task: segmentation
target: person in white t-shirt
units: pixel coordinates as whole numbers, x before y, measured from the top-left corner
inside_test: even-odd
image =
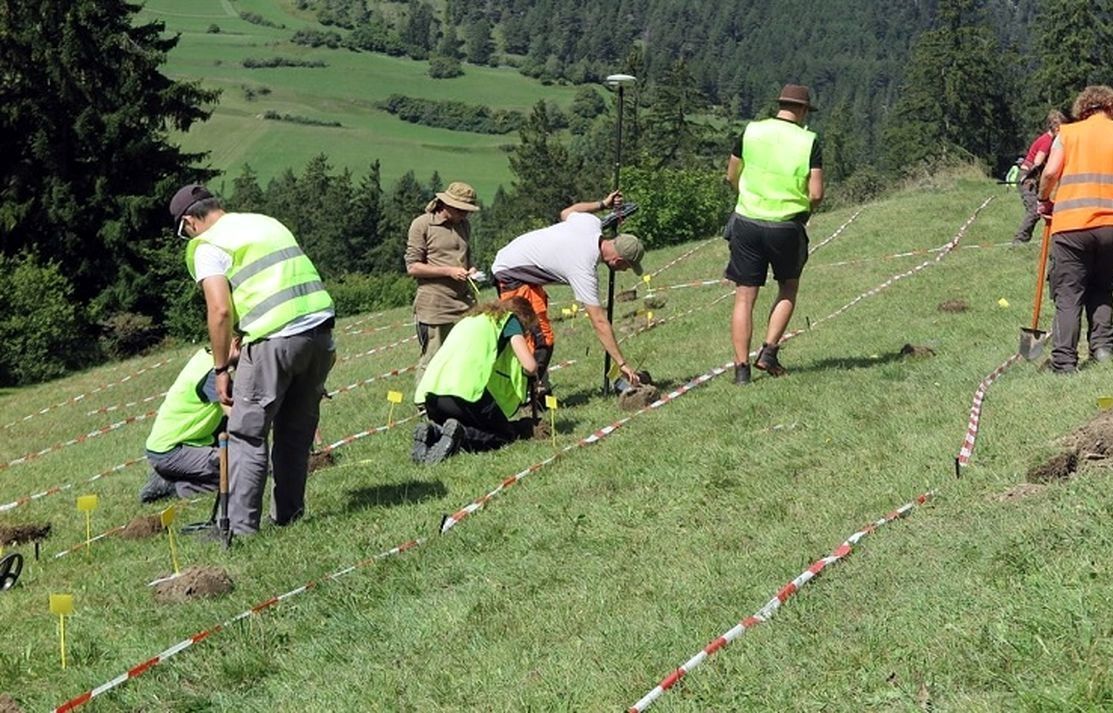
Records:
[[[599,297],[597,266],[601,261],[613,270],[631,270],[641,276],[644,247],[635,235],[621,234],[612,239],[602,239],[602,221],[592,213],[621,205],[621,194],[615,191],[602,200],[575,203],[562,210],[561,222],[517,237],[497,253],[492,269],[502,299],[519,296],[529,301],[538,317],[538,327],[533,336],[534,355],[538,363],[538,396],[550,392],[546,376],[554,345],[554,335],[547,312],[548,298],[543,286],[549,284],[568,284],[588,315],[598,340],[631,384],[638,385],[639,378],[622,354]]]

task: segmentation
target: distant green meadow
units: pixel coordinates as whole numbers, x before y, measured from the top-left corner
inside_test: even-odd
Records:
[[[511,179],[505,146],[517,143],[516,134],[497,136],[424,127],[399,120],[374,105],[391,94],[459,101],[527,112],[540,99],[568,107],[576,91],[572,86],[545,86],[510,69],[464,65],[464,77],[434,80],[427,75],[428,62],[344,49],[309,48],[289,42],[296,30],[309,27],[332,31],[286,2],[212,0],[149,0],[138,14],[139,21],[163,21],[168,32],[182,36],[164,69],[175,80],[200,80],[204,86],[223,90],[212,117],[178,138],[186,151],[209,151],[209,164],[222,172],[227,188],[247,163],[258,173],[262,184],[289,168],[298,174],[311,157],[324,152],[334,167],[350,169],[357,176],[365,175],[372,161],[381,160],[384,187],[411,169],[424,182],[436,171],[445,181],[464,180],[474,185],[482,198],[490,199],[500,184],[509,187]],[[247,58],[265,59],[278,56],[327,62],[327,68],[295,67],[248,69],[241,64]],[[341,123],[341,127],[310,126],[262,119],[266,110]],[[285,28],[265,27],[240,19],[239,12],[251,12]],[[255,91],[255,98],[249,101],[245,87]],[[207,31],[214,24],[220,33]]]

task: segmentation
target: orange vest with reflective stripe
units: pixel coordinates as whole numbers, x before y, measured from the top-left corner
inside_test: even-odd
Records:
[[[1101,111],[1083,121],[1061,126],[1059,136],[1064,152],[1064,167],[1058,183],[1051,228],[1053,233],[1113,225],[1113,121]]]

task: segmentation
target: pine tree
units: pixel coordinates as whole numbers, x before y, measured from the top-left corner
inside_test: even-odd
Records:
[[[494,57],[494,47],[490,22],[485,18],[481,18],[469,24],[467,28],[465,42],[465,52],[467,61],[474,64],[481,65],[491,64]]]
[[[681,59],[676,61],[662,79],[653,88],[642,148],[649,165],[655,168],[682,166],[693,157],[702,135],[701,127],[688,117],[702,108],[705,102],[694,86],[695,82],[685,61]]]
[[[519,131],[520,142],[512,151],[509,158],[511,170],[515,176],[514,188],[515,198],[520,208],[526,216],[548,222],[555,221],[561,210],[573,201],[576,190],[575,180],[576,172],[567,150],[555,134],[545,102],[540,100],[535,106]]]
[[[379,243],[383,219],[383,191],[381,185],[381,168],[379,160],[375,160],[370,166],[368,173],[361,181],[353,196],[347,231],[351,255],[351,263],[347,269],[351,272],[371,273],[372,269],[372,252]]]
[[[237,212],[247,212],[258,213],[264,210],[266,203],[266,197],[258,182],[257,174],[250,165],[244,164],[241,174],[233,181],[233,188],[232,195],[225,201],[227,209]]]
[[[1031,113],[1035,124],[1041,123],[1047,110],[1052,107],[1067,109],[1073,98],[1087,85],[1107,81],[1108,63],[1106,59],[1113,37],[1109,11],[1102,11],[1097,3],[1087,0],[1044,0],[1032,29],[1034,36],[1033,46],[1040,63],[1029,84],[1033,109]]]

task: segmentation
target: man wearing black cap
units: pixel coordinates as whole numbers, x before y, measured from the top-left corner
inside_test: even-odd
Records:
[[[234,535],[252,534],[258,531],[268,463],[268,436],[274,430],[274,443],[269,455],[274,477],[271,519],[284,526],[303,516],[309,452],[317,425],[325,380],[335,358],[332,331],[334,323],[334,305],[313,263],[301,250],[289,230],[278,221],[265,215],[225,212],[219,199],[203,186],[193,184],[178,190],[169,206],[178,236],[187,239],[186,261],[190,274],[204,290],[217,394],[223,404],[233,406],[229,421],[229,517]],[[229,371],[233,333],[240,334],[243,344],[233,385]]]
[[[724,274],[736,287],[731,333],[735,357],[734,382],[747,385],[751,379],[749,352],[753,329],[753,307],[771,265],[779,291],[770,315],[764,342],[753,365],[775,377],[787,373],[778,360],[779,343],[793,314],[801,273],[808,256],[808,238],[805,228],[808,219],[823,198],[822,156],[817,135],[805,128],[808,112],[814,111],[808,87],[790,84],[784,87],[778,100],[778,112],[773,118],[749,122],[728,162],[727,181],[738,190],[738,201],[723,233],[730,243],[730,258]]]

